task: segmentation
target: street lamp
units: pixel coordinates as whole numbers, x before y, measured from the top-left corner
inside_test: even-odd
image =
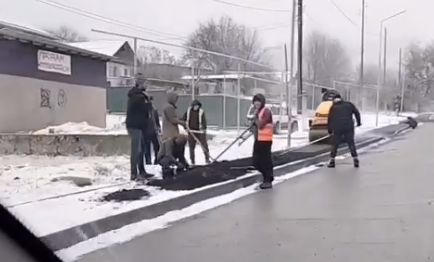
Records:
[[[380,87],[382,86],[381,79],[381,68],[382,48],[383,28],[383,24],[387,21],[398,16],[403,14],[407,12],[407,10],[403,10],[381,20],[380,25],[379,44],[379,58],[378,63],[379,69],[378,67],[377,86],[376,109],[376,125],[378,128],[379,116],[379,109],[380,97],[379,99],[380,93]]]

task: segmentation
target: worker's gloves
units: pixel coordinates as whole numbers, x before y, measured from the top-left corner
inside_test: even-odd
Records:
[[[333,134],[333,131],[329,129],[328,130],[328,134],[331,135]]]
[[[363,123],[357,123],[357,127],[360,127],[362,124]]]

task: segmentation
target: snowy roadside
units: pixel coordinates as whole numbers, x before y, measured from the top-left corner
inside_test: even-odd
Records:
[[[129,161],[127,157],[57,157],[53,158],[40,156],[6,156],[0,158],[0,183],[2,183],[2,192],[1,199],[5,205],[9,206],[10,210],[24,220],[31,226],[38,235],[44,235],[90,221],[170,199],[190,192],[176,192],[160,191],[154,188],[146,187],[152,196],[143,200],[125,203],[102,202],[98,200],[105,194],[134,186],[129,181]],[[210,149],[212,156],[216,156],[236,137],[236,131],[220,132],[210,144]],[[241,146],[235,145],[233,149],[224,154],[220,160],[228,160],[250,156],[253,142],[250,138]],[[92,182],[92,186],[78,187],[69,181],[55,181],[57,177],[72,176],[89,178]],[[375,124],[375,114],[363,114],[363,121],[364,126],[356,131],[359,133],[371,130]],[[307,143],[307,132],[298,132],[293,134],[292,146],[299,146]],[[286,148],[286,134],[276,136],[273,146],[274,151]],[[402,118],[390,116],[380,116],[380,126],[398,123]],[[87,132],[84,130],[95,132],[96,128],[83,125],[76,125],[74,132]],[[197,164],[204,164],[203,154],[200,148],[196,148]],[[160,176],[160,169],[156,166],[147,166],[148,171]],[[65,133],[72,130],[74,125],[70,125],[70,129],[63,128]],[[186,154],[188,159],[188,148]]]

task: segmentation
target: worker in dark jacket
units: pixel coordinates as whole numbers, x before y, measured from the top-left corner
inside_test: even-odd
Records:
[[[155,158],[154,159],[154,164],[157,164],[157,155],[159,151],[160,147],[160,143],[158,137],[161,132],[161,126],[160,124],[158,112],[152,103],[153,102],[153,98],[151,95],[149,98],[152,107],[150,115],[150,124],[145,135],[145,140],[144,138],[145,143],[145,147],[144,151],[145,161],[147,165],[151,165],[152,164],[151,155],[151,145],[152,145],[154,153]]]
[[[187,127],[189,128],[188,139],[188,143],[190,154],[190,160],[193,165],[195,165],[195,150],[197,142],[199,142],[202,149],[204,153],[206,163],[210,163],[209,149],[208,147],[206,131],[207,129],[207,125],[205,113],[202,108],[202,104],[197,100],[193,100],[190,107],[186,111],[184,115],[182,120],[186,122]]]
[[[180,134],[173,137],[165,139],[162,144],[157,158],[158,164],[162,167],[162,171],[163,179],[168,179],[173,178],[176,174],[185,170],[189,168],[189,166],[184,156],[185,152],[185,145],[187,142],[187,135]]]
[[[146,173],[144,162],[144,139],[143,134],[148,128],[150,124],[150,114],[153,106],[149,102],[148,96],[145,94],[146,86],[138,80],[135,85],[128,93],[128,98],[126,114],[126,120],[125,122],[128,133],[131,139],[131,152],[130,156],[131,180],[151,178],[153,175]]]
[[[260,94],[256,94],[253,98],[252,102],[255,108],[255,112],[253,122],[253,127],[252,131],[255,138],[253,152],[253,166],[262,174],[263,180],[259,187],[261,189],[267,189],[272,188],[272,183],[274,179],[272,157],[273,129],[273,121],[272,114],[269,108],[265,107],[266,101],[264,95]]]
[[[354,104],[348,101],[344,101],[339,94],[336,94],[333,100],[333,104],[330,110],[328,118],[328,133],[333,136],[333,143],[330,155],[331,159],[328,165],[329,168],[335,168],[335,159],[339,145],[343,142],[347,142],[351,155],[353,158],[354,167],[359,167],[359,162],[356,148],[354,138],[355,133],[354,131],[355,127],[354,125],[353,114],[356,119],[357,126],[361,126],[361,116],[359,111]]]

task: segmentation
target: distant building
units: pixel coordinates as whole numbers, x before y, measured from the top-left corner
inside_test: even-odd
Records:
[[[133,74],[134,76],[134,51],[128,42],[129,41],[115,40],[102,40],[98,41],[89,41],[83,42],[69,43],[69,45],[79,48],[87,50],[107,56],[115,57],[116,60],[107,63],[107,72],[106,74],[110,87],[128,87],[134,85]]]
[[[144,73],[147,77],[152,78],[159,79],[172,80],[179,80],[182,76],[191,75],[192,73],[192,68],[188,66],[176,65],[170,64],[148,63],[144,65]],[[206,70],[202,69],[200,73],[204,75],[212,74],[212,70]],[[197,74],[197,72],[194,73]]]
[[[190,83],[193,78],[196,82],[194,93],[197,94],[221,94],[232,95],[236,96],[238,93],[238,79],[243,79],[247,77],[245,75],[227,74],[225,75],[202,75],[193,77],[189,75],[181,77],[181,80],[186,81],[186,83]],[[240,94],[244,93],[243,92],[243,87],[241,86]]]
[[[35,131],[50,126],[62,124],[68,122],[86,122],[93,126],[105,127],[106,121],[106,89],[107,85],[106,72],[106,63],[114,59],[113,57],[71,46],[67,44],[52,40],[34,33],[26,33],[21,30],[2,28],[0,32],[0,113],[0,133],[12,133],[22,131]]]

